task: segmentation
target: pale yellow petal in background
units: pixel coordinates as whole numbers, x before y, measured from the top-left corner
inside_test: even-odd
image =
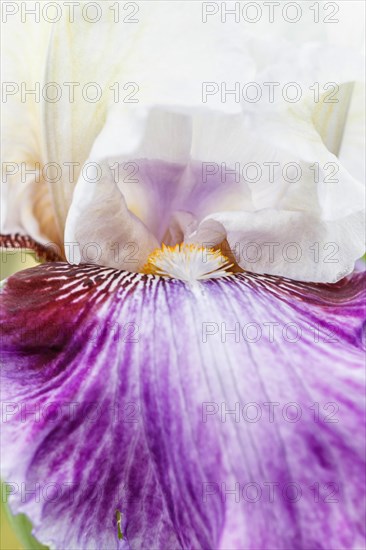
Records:
[[[73,191],[83,166],[89,155],[95,139],[101,130],[105,122],[107,110],[114,97],[113,91],[109,88],[117,81],[122,82],[123,66],[125,58],[134,47],[134,33],[143,32],[140,25],[125,25],[123,29],[112,21],[112,11],[109,17],[99,23],[97,29],[80,17],[72,24],[65,18],[54,28],[46,75],[46,81],[77,83],[69,88],[63,86],[61,100],[55,103],[47,103],[45,112],[47,152],[48,162],[56,162],[60,164],[62,172],[62,180],[55,185],[50,185],[50,190],[53,196],[53,202],[59,227],[64,229],[67,215],[72,199]],[[101,90],[101,96],[96,102],[88,101],[96,89],[88,85],[93,81]],[[67,163],[76,163],[70,170]]]
[[[11,233],[18,232],[31,235],[35,240],[42,242],[54,241],[59,245],[62,241],[62,234],[57,228],[49,194],[44,178],[25,171],[34,170],[39,162],[41,173],[45,160],[45,148],[42,118],[42,91],[51,26],[43,21],[38,24],[28,18],[24,24],[16,18],[10,18],[2,29],[2,76],[5,87],[3,98],[2,121],[2,163],[15,163],[14,174],[8,174],[2,190],[2,200],[3,204],[1,224],[2,233]],[[36,95],[28,92],[38,90]]]

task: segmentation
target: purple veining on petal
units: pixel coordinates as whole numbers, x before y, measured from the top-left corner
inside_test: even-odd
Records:
[[[129,206],[129,200],[136,190],[136,186],[142,186],[144,193],[144,198],[148,204],[145,215],[149,218],[142,220],[161,243],[162,242],[175,212],[189,212],[199,221],[212,212],[221,208],[223,197],[227,200],[232,194],[240,192],[242,199],[248,200],[250,195],[246,196],[243,185],[239,183],[235,174],[229,171],[224,175],[226,180],[222,181],[223,176],[218,163],[207,163],[192,161],[186,164],[172,163],[154,159],[137,159],[130,163],[136,166],[136,173],[138,177],[138,183],[134,183],[130,189],[126,184],[121,187]],[[167,242],[171,245],[178,244],[175,242]]]
[[[89,265],[78,267],[57,263],[20,272],[9,279],[2,293],[3,371],[2,466],[6,480],[14,483],[72,485],[74,502],[66,491],[53,501],[42,498],[38,503],[30,493],[24,500],[20,490],[11,498],[12,510],[28,512],[39,540],[64,548],[226,548],[255,549],[264,548],[300,550],[360,547],[365,536],[361,503],[364,496],[364,445],[360,428],[364,421],[364,355],[361,345],[361,330],[364,323],[365,274],[359,273],[335,285],[311,285],[273,277],[245,274],[207,282],[191,287],[180,281],[128,273]],[[259,405],[263,416],[256,422],[244,420],[243,411],[250,402]],[[256,502],[242,496],[247,483],[257,484],[262,496]],[[116,509],[121,510],[124,541],[117,540]],[[29,411],[50,405],[37,421],[23,409],[24,403]],[[256,325],[263,331],[256,341],[249,329]],[[277,403],[270,422],[266,403]],[[299,499],[290,498],[294,485],[302,491]],[[240,405],[239,421],[235,414],[223,414],[226,410],[236,411],[236,402]],[[302,416],[295,423],[296,410],[291,402],[301,408]],[[74,414],[60,406],[75,404]],[[293,326],[302,332],[300,339],[294,338]],[[230,492],[239,484],[241,498]],[[275,336],[272,340],[267,324],[273,325]]]

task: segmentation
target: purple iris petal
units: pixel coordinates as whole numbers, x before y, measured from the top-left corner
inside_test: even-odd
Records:
[[[191,548],[289,549],[298,550],[360,548],[364,542],[363,507],[365,471],[363,437],[363,372],[364,274],[359,273],[334,285],[302,284],[279,278],[245,274],[188,287],[184,282],[90,266],[74,267],[58,262],[20,272],[8,280],[2,293],[3,343],[2,421],[3,477],[9,484],[12,511],[28,513],[40,541],[58,548],[89,549],[105,548],[160,549]],[[121,529],[124,539],[118,539],[116,510],[122,514]]]

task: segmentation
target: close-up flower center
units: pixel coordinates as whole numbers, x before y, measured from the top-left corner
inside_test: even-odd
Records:
[[[231,269],[233,265],[227,257],[223,255],[221,251],[195,245],[182,243],[174,246],[166,246],[164,243],[161,248],[157,248],[149,257],[143,269],[143,273],[151,274],[178,279],[190,282],[198,280],[203,280],[213,278],[217,278],[232,275]]]

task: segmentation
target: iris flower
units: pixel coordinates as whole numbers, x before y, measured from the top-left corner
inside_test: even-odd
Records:
[[[2,289],[2,477],[8,484],[10,511],[28,515],[38,541],[55,549],[347,549],[364,547],[364,455],[362,430],[364,385],[364,273],[354,266],[364,252],[363,233],[364,201],[361,116],[362,74],[357,44],[345,45],[342,33],[328,25],[246,24],[211,16],[203,23],[201,2],[139,4],[138,24],[115,23],[113,10],[104,10],[102,19],[93,25],[77,14],[71,23],[66,16],[54,25],[6,24],[8,59],[5,81],[59,83],[62,93],[57,101],[21,100],[17,93],[8,94],[4,124],[6,175],[3,247],[36,249],[44,263],[8,277]],[[223,101],[222,83],[230,90],[237,83],[276,83],[274,100],[251,101],[233,94]],[[61,177],[29,172],[22,179],[19,164],[33,170],[36,162],[62,167]],[[103,92],[96,102],[86,101],[81,92],[90,81],[98,84]],[[281,92],[290,81],[303,93],[297,101],[287,100]],[[258,181],[243,171],[252,162],[263,169]],[[78,82],[73,102],[64,83]],[[349,28],[356,43],[358,17]],[[265,163],[273,163],[273,179],[264,171]],[[337,103],[325,101],[336,90]],[[301,178],[293,174],[294,166],[301,167]],[[314,82],[321,88],[316,102]],[[288,178],[282,170],[292,162]],[[328,182],[330,167],[337,178]]]

